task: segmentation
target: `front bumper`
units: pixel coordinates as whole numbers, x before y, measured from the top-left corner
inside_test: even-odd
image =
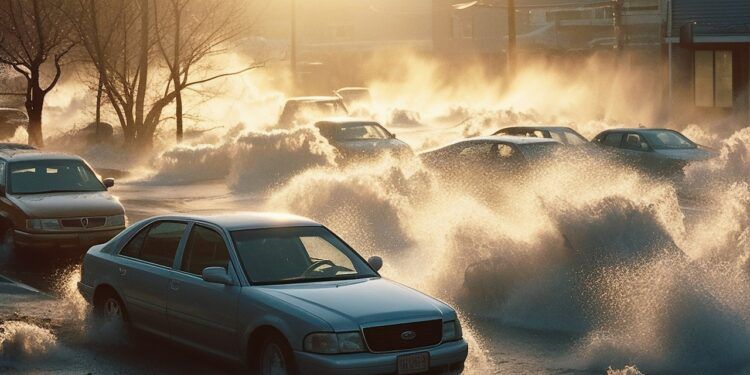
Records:
[[[14,241],[16,246],[36,248],[83,248],[87,249],[92,246],[104,243],[108,241],[122,231],[124,227],[102,230],[95,230],[83,232],[75,232],[71,233],[63,232],[37,233],[31,233],[18,230],[14,230]]]
[[[362,353],[327,355],[317,354],[299,351],[295,351],[295,357],[301,374],[341,374],[345,375],[384,374],[394,374],[398,373],[397,362],[397,357],[402,355],[423,352],[430,352],[430,373],[451,372],[459,372],[463,369],[463,365],[468,353],[468,344],[463,340],[440,344],[435,347],[388,353]]]
[[[77,284],[78,290],[79,292],[87,302],[91,303],[93,300],[94,288],[91,286],[86,285],[79,281]]]

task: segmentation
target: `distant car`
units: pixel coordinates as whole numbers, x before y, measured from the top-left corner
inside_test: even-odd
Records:
[[[25,127],[28,125],[29,119],[26,113],[22,110],[11,108],[0,108],[0,139],[5,139],[13,137],[18,127]]]
[[[345,160],[375,157],[389,152],[397,156],[412,156],[413,152],[409,145],[402,141],[396,139],[396,135],[391,133],[376,121],[344,117],[339,118],[330,118],[314,123],[320,132],[339,152]]]
[[[419,157],[427,166],[452,175],[456,173],[469,173],[475,175],[479,172],[520,172],[528,170],[534,164],[542,161],[561,148],[562,144],[552,139],[529,137],[505,136],[484,136],[465,139],[437,149],[421,153]]]
[[[113,179],[100,180],[86,162],[77,156],[43,152],[24,145],[2,144],[0,149],[0,232],[4,245],[13,247],[20,254],[39,249],[63,249],[68,248],[83,249],[108,241],[125,228],[125,218],[123,206],[106,191],[115,184]]]
[[[364,87],[345,87],[335,91],[336,95],[342,98],[346,107],[350,109],[358,107],[370,107],[372,104],[372,97],[370,92],[368,88]]]
[[[504,135],[546,138],[555,140],[565,145],[576,146],[589,145],[590,143],[586,138],[571,128],[559,126],[515,126],[501,129],[492,135]]]
[[[666,175],[681,174],[684,167],[691,162],[695,161],[706,160],[715,156],[715,152],[706,149],[698,145],[677,131],[666,129],[638,128],[622,128],[603,131],[593,139],[593,143],[611,152],[620,160],[648,172]]]
[[[286,128],[300,124],[309,123],[322,118],[334,116],[346,116],[348,112],[343,100],[337,96],[312,96],[308,97],[295,97],[287,100],[278,121],[278,126]]]
[[[93,305],[97,315],[122,321],[131,326],[249,366],[253,374],[388,374],[461,372],[468,351],[455,310],[446,304],[400,284],[381,278],[377,271],[383,264],[378,256],[366,261],[342,240],[319,223],[298,216],[262,213],[242,213],[213,216],[178,215],[154,217],[135,224],[106,244],[92,247],[83,259],[79,292]]]

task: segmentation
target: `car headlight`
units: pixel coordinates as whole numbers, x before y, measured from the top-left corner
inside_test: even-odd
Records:
[[[30,219],[26,221],[26,225],[28,229],[39,230],[57,230],[61,229],[60,223],[58,219]]]
[[[309,352],[321,354],[358,353],[366,351],[365,345],[360,332],[347,332],[343,333],[313,333],[304,338],[304,349]]]
[[[125,219],[125,215],[123,214],[119,214],[121,215],[117,215],[107,216],[106,221],[106,226],[116,227],[125,226],[126,221]]]
[[[460,324],[458,320],[451,320],[453,321],[443,322],[443,342],[454,341],[462,339],[462,329]]]

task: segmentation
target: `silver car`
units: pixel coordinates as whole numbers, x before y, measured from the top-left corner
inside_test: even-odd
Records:
[[[455,311],[446,304],[400,284],[381,278],[377,272],[383,262],[378,256],[366,261],[337,236],[320,224],[297,216],[262,213],[245,213],[219,216],[160,216],[138,222],[107,243],[91,247],[83,261],[79,290],[86,299],[93,303],[95,312],[107,318],[120,319],[131,326],[231,360],[244,362],[253,371],[263,374],[354,374],[442,372],[457,373],[462,371],[468,350]]]

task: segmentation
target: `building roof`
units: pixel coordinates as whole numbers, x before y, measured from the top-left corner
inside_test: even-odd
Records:
[[[690,22],[697,22],[693,29],[696,37],[705,36],[730,37],[735,36],[750,36],[750,1],[746,0],[673,0],[672,11],[672,36],[680,36],[680,27]]]

